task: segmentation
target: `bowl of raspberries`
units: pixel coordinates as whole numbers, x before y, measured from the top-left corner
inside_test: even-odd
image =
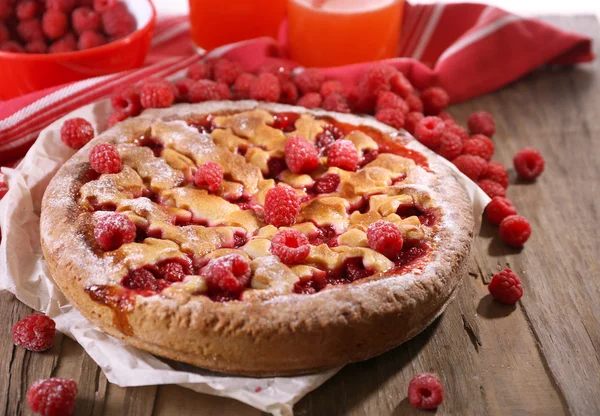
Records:
[[[156,16],[151,0],[0,0],[0,65],[3,69],[3,76],[0,80],[0,99],[9,99],[27,93],[65,83],[141,67],[150,47]]]

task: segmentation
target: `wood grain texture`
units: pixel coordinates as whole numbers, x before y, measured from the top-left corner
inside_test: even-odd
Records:
[[[535,184],[516,183],[509,188],[508,195],[533,225],[533,235],[523,251],[508,248],[497,239],[495,227],[484,224],[476,244],[468,275],[456,300],[442,317],[423,333],[401,347],[369,361],[348,366],[321,387],[297,403],[297,415],[399,415],[422,414],[411,408],[406,399],[407,386],[414,373],[432,370],[440,374],[446,387],[446,399],[436,414],[485,415],[513,414],[522,415],[600,414],[600,276],[597,224],[600,218],[600,145],[600,64],[596,62],[572,68],[544,68],[497,92],[453,107],[450,112],[463,124],[471,110],[486,109],[497,117],[496,159],[510,166],[512,156],[519,148],[530,145],[539,148],[546,158],[546,170]],[[75,342],[59,335],[52,350],[44,353],[31,353],[13,346],[8,335],[0,339],[0,372],[11,376],[0,378],[0,415],[30,415],[25,400],[26,389],[35,379],[53,376],[72,377],[80,383],[76,415],[179,415],[230,415],[257,416],[260,412],[236,401],[198,394],[178,386],[123,388],[109,384],[99,369]],[[517,307],[503,306],[491,301],[485,285],[494,273],[509,265],[522,276],[526,294]],[[594,37],[597,55],[600,39],[600,26],[593,16],[550,18],[551,23]],[[1,333],[9,334],[13,323],[32,312],[8,294],[0,294]]]

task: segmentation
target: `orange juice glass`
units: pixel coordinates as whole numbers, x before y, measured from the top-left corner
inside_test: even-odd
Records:
[[[289,48],[292,59],[305,66],[316,67],[336,66],[395,57],[398,56],[398,49],[404,4],[404,0],[288,0],[289,38]]]
[[[195,44],[203,49],[210,50],[223,45],[257,37],[266,36],[277,38],[279,27],[286,14],[286,0],[189,0],[190,10],[191,32],[192,38]]]

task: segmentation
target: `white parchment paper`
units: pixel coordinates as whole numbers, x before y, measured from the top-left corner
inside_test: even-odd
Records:
[[[45,188],[60,166],[75,153],[60,142],[60,128],[65,118],[82,117],[92,122],[96,130],[103,130],[111,110],[107,99],[84,107],[55,122],[43,131],[22,162],[14,169],[1,168],[9,180],[9,191],[0,202],[0,227],[2,231],[2,241],[0,245],[0,289],[9,291],[25,304],[52,317],[56,321],[57,329],[78,342],[101,368],[109,381],[122,387],[147,385],[178,384],[199,392],[236,399],[263,411],[282,416],[293,414],[293,405],[309,392],[315,389],[336,373],[338,369],[311,375],[291,377],[256,378],[223,375],[183,364],[164,361],[146,352],[128,345],[106,334],[87,321],[68,301],[54,283],[49,273],[41,251],[39,225],[41,202]],[[483,210],[489,199],[475,184],[455,169],[452,163],[442,160],[454,169],[457,178],[466,188],[473,204],[476,221],[480,221]]]

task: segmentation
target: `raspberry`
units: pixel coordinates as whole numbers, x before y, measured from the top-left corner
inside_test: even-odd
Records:
[[[279,60],[275,61],[270,61],[263,64],[260,66],[258,73],[270,73],[278,77],[278,78],[282,83],[285,81],[292,81],[292,73],[293,67],[287,62]]]
[[[212,71],[212,67],[210,64],[203,62],[198,62],[191,65],[188,69],[187,73],[187,77],[194,80],[209,79],[211,78]]]
[[[453,133],[459,136],[464,144],[468,139],[469,141],[470,137],[467,131],[462,127],[456,124],[447,125],[445,121],[445,130],[449,132]]]
[[[48,49],[48,48],[44,40],[35,40],[26,44],[25,49],[28,53],[35,54],[43,54],[47,53]]]
[[[110,174],[119,173],[122,168],[120,156],[117,149],[114,145],[107,143],[101,143],[94,146],[89,155],[89,161],[92,168],[97,172],[103,174],[103,173]]]
[[[487,168],[487,161],[478,156],[470,155],[459,155],[456,159],[452,160],[453,164],[464,174],[472,180],[477,181]]]
[[[448,127],[456,124],[456,122],[450,113],[446,112],[447,111],[442,111],[436,116],[443,120],[446,126]]]
[[[93,0],[93,6],[95,11],[101,13],[105,12],[113,7],[117,4],[118,0]]]
[[[324,74],[319,70],[315,68],[308,68],[305,69],[294,77],[294,81],[299,90],[302,94],[306,94],[312,92],[319,92],[321,87],[325,80]]]
[[[46,0],[46,8],[49,10],[58,10],[67,13],[71,12],[75,6],[76,0]]]
[[[175,87],[177,91],[176,100],[182,102],[189,102],[189,91],[192,86],[195,82],[195,81],[189,78],[183,78],[175,81]]]
[[[294,173],[307,173],[311,172],[317,168],[319,164],[318,151],[315,146],[302,137],[298,136],[291,136],[286,140],[285,147],[285,158],[288,168]]]
[[[137,116],[141,111],[140,93],[135,86],[129,84],[117,88],[113,93],[111,97],[111,102],[112,106],[115,111],[120,111],[130,116]]]
[[[17,32],[20,38],[25,42],[29,42],[37,40],[43,40],[44,36],[43,34],[41,22],[35,19],[30,20],[22,21],[17,25]]]
[[[55,322],[50,318],[44,315],[39,314],[35,314],[26,317],[14,325],[12,331],[12,338],[14,345],[24,348],[28,350],[37,352],[46,350],[52,347],[56,331],[55,328]]]
[[[406,118],[405,114],[401,109],[388,108],[377,111],[376,116],[375,116],[377,120],[390,126],[398,130],[404,127]]]
[[[18,53],[22,53],[25,51],[24,50],[20,44],[14,41],[6,41],[1,44],[0,45],[0,50],[8,52]]]
[[[264,210],[264,218],[266,223],[271,224],[277,227],[290,226],[296,222],[296,218],[300,210],[301,205],[299,196],[293,189],[286,186],[276,186],[268,191],[265,197]]]
[[[514,273],[510,268],[506,268],[494,275],[488,287],[488,289],[493,298],[505,304],[516,304],[523,295],[523,288],[519,276]]]
[[[42,18],[42,25],[43,33],[49,38],[54,40],[62,37],[66,33],[68,29],[69,21],[67,14],[59,10],[54,10],[50,9],[45,12]]]
[[[134,241],[136,236],[136,229],[135,225],[128,217],[123,214],[110,212],[98,218],[97,222],[94,228],[94,236],[96,241],[101,248],[106,251],[111,251],[117,249],[124,244],[130,243]]]
[[[367,227],[367,236],[369,247],[375,251],[379,252],[387,257],[391,258],[399,253],[403,246],[403,239],[400,229],[395,224],[388,221],[378,220]]]
[[[201,269],[200,274],[205,278],[210,291],[223,291],[235,294],[242,292],[245,287],[249,284],[251,275],[250,265],[245,258],[238,254],[232,254],[214,259]]]
[[[120,122],[130,117],[125,111],[118,110],[118,111],[113,112],[110,116],[107,122],[107,127],[111,127]]]
[[[491,114],[487,112],[483,111],[479,111],[471,114],[468,119],[467,123],[469,131],[472,135],[477,134],[481,134],[491,138],[494,134],[496,129],[495,122]]]
[[[252,74],[248,73],[243,73],[238,76],[235,82],[233,87],[234,95],[237,99],[250,99],[250,91],[252,86],[256,80],[256,76]]]
[[[494,181],[486,179],[482,179],[477,181],[477,185],[491,198],[498,197],[496,196],[502,197],[506,197],[506,189],[500,184]]]
[[[118,38],[126,36],[133,32],[137,26],[136,20],[127,8],[126,3],[116,3],[115,5],[101,14],[101,18],[105,33],[109,36]]]
[[[329,146],[327,161],[329,167],[337,167],[345,170],[352,171],[356,169],[359,159],[358,151],[354,145],[350,140],[338,140]]]
[[[446,130],[442,134],[440,140],[440,144],[438,152],[441,156],[449,160],[453,160],[460,155],[463,147],[462,139],[457,135],[453,133]]]
[[[133,290],[161,291],[169,284],[164,280],[160,280],[155,277],[153,273],[148,270],[142,268],[131,271],[127,276],[122,279],[121,283],[125,288]]]
[[[16,5],[16,14],[19,20],[27,20],[36,18],[39,10],[38,7],[38,3],[34,0],[25,0]]]
[[[56,41],[50,46],[49,51],[51,53],[65,53],[72,52],[76,51],[77,47],[77,43],[74,36],[70,33],[68,33],[63,37]]]
[[[400,97],[394,93],[389,91],[385,91],[380,93],[377,98],[375,112],[377,113],[382,110],[387,109],[397,109],[404,113],[404,114],[408,114],[409,108],[405,101]]]
[[[279,102],[286,104],[296,104],[298,97],[298,91],[296,86],[293,82],[288,80],[289,81],[280,81],[281,87],[281,94],[279,100]]]
[[[323,131],[315,137],[315,144],[317,148],[321,149],[321,153],[326,155],[328,151],[330,145],[334,143],[337,140],[343,137],[343,133],[336,127],[330,124],[326,124],[328,125],[323,126]]]
[[[81,50],[89,49],[101,46],[106,43],[105,37],[101,33],[94,31],[90,30],[82,33],[79,38],[78,43],[78,49]]]
[[[432,373],[421,373],[414,376],[409,385],[408,394],[409,401],[414,408],[423,409],[434,409],[440,406],[444,397],[444,389],[441,381],[437,375]]]
[[[320,88],[319,92],[322,97],[326,97],[331,94],[334,93],[342,94],[343,95],[345,91],[344,87],[340,81],[334,80],[330,80],[323,82],[323,83]]]
[[[423,118],[415,127],[414,135],[417,140],[430,149],[437,149],[440,145],[441,136],[445,128],[444,122],[439,117],[429,116]]]
[[[214,192],[218,191],[220,187],[223,180],[224,174],[223,170],[220,165],[214,162],[210,161],[200,166],[196,172],[194,176],[194,183],[200,188],[208,189],[210,192]]]
[[[76,401],[77,391],[77,384],[74,380],[58,378],[49,378],[51,379],[39,380],[33,383],[29,388],[27,392],[27,401],[32,411],[42,416],[67,416],[73,414]]]
[[[189,96],[190,102],[194,103],[208,101],[217,100],[221,99],[221,95],[222,93],[221,88],[216,82],[202,79],[197,81],[190,87],[189,92]]]
[[[175,100],[175,93],[172,85],[167,80],[150,80],[145,82],[140,89],[140,102],[143,108],[166,108],[171,106]]]
[[[287,265],[291,265],[300,263],[306,259],[310,252],[310,245],[306,236],[297,230],[288,229],[286,230],[281,230],[274,235],[271,242],[270,252],[279,258],[281,262]]]
[[[514,157],[513,161],[515,169],[520,177],[526,180],[534,180],[544,171],[545,161],[541,154],[536,148],[528,147],[520,150]]]
[[[179,282],[183,281],[185,277],[185,273],[183,265],[176,261],[168,261],[159,267],[158,272],[166,280],[170,282]]]
[[[492,201],[486,206],[485,211],[486,217],[489,223],[496,225],[499,225],[503,219],[509,216],[517,214],[517,211],[513,204],[505,197],[496,196],[492,198]]]
[[[77,7],[73,12],[71,16],[72,22],[72,26],[76,33],[81,34],[87,31],[93,31],[98,32],[101,28],[101,18],[99,14],[90,8],[84,7]]]
[[[469,154],[478,156],[488,161],[492,158],[494,151],[494,143],[487,137],[479,134],[473,136],[463,144],[463,154]]]
[[[231,99],[231,91],[228,85],[223,83],[217,83],[217,88],[216,86],[217,91],[219,94],[219,99],[222,100],[227,100]]]
[[[216,60],[213,66],[213,75],[214,81],[228,85],[232,85],[243,71],[242,66],[237,62],[236,62],[223,58]]]
[[[268,73],[263,73],[258,76],[255,82],[251,85],[250,94],[251,98],[258,101],[277,102],[279,99],[281,92],[280,80],[275,75]]]
[[[404,127],[408,132],[414,135],[415,130],[417,125],[424,117],[424,115],[420,112],[411,111],[406,115]]]
[[[94,137],[94,130],[92,125],[86,120],[82,118],[75,118],[66,120],[61,128],[61,140],[68,146],[73,149],[80,149]]]
[[[388,65],[375,65],[365,72],[359,81],[358,86],[358,90],[359,96],[363,97],[372,102],[373,106],[378,95],[382,92],[391,90],[390,82],[391,78],[398,72],[395,68]]]
[[[409,111],[413,112],[418,112],[423,113],[423,104],[421,100],[418,95],[412,94],[405,98],[405,101],[409,108]]]
[[[326,194],[335,192],[340,183],[340,176],[333,174],[328,174],[320,178],[315,181],[314,188],[317,194]]]
[[[421,99],[423,103],[424,109],[424,113],[428,115],[434,115],[438,114],[442,111],[448,106],[450,99],[446,91],[441,88],[437,87],[431,87],[424,90],[421,94]]]
[[[349,113],[350,111],[346,98],[342,94],[334,92],[326,96],[323,100],[322,104],[322,108],[328,111],[332,111],[344,113]]]
[[[406,98],[412,95],[414,91],[413,87],[409,80],[405,77],[403,73],[399,72],[395,72],[391,77],[389,81],[390,82],[391,90],[402,98]]]
[[[486,171],[481,175],[481,179],[488,179],[497,182],[505,188],[509,187],[509,178],[508,174],[506,170],[502,164],[498,162],[490,162],[487,167]]]
[[[11,15],[13,11],[13,9],[10,3],[12,2],[5,0],[1,1],[0,2],[0,21],[4,21],[8,19]]]
[[[530,224],[526,218],[519,215],[511,215],[504,218],[501,222],[499,228],[499,234],[502,240],[507,244],[514,247],[522,247],[529,238],[531,234],[531,228]]]
[[[322,98],[320,94],[315,92],[309,92],[301,97],[296,104],[309,109],[316,108],[320,107],[322,103]]]

